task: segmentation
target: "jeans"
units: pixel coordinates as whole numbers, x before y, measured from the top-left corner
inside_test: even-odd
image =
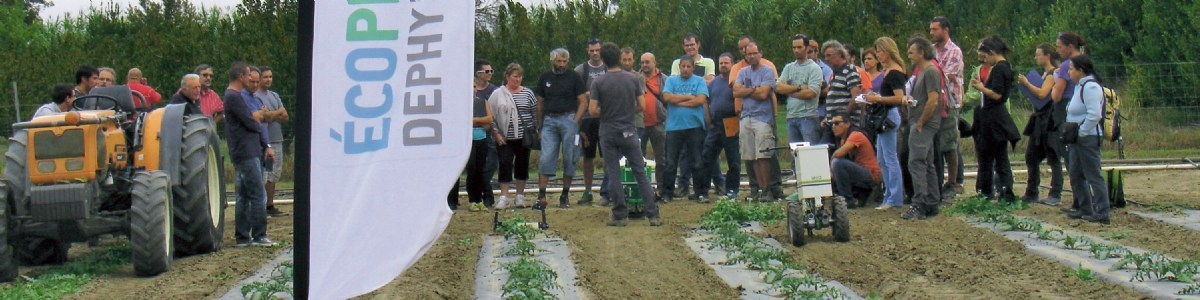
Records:
[[[897,150],[897,139],[898,129],[894,128],[886,132],[877,133],[876,148],[876,153],[880,165],[882,178],[886,187],[884,195],[883,204],[899,207],[903,204],[904,190],[902,170],[900,166],[900,162]],[[896,124],[900,124],[900,116],[897,108],[894,107],[888,110],[887,118]]]
[[[855,200],[866,200],[856,198],[854,193],[855,189],[866,190],[873,188],[876,184],[873,179],[870,172],[864,167],[851,160],[842,158],[834,158],[831,164],[831,168],[835,190],[835,194],[844,197],[848,202],[857,203]]]
[[[815,117],[794,118],[790,118],[786,120],[788,139],[788,143],[808,142],[812,145],[821,144],[820,124],[818,119]]]
[[[665,141],[665,125],[661,122],[654,126],[649,126],[639,129],[638,132],[640,139],[640,150],[644,156],[647,151],[647,144],[648,142],[654,151],[653,160],[658,164],[664,163],[667,151]],[[661,188],[665,186],[663,179],[664,174],[661,169],[657,169],[655,173],[655,182],[657,187]]]
[[[1026,154],[1025,154],[1028,173],[1028,183],[1024,196],[1037,200],[1041,181],[1040,174],[1040,167],[1042,160],[1046,160],[1051,168],[1051,184],[1049,197],[1060,198],[1063,185],[1063,174],[1061,162],[1058,154],[1055,150],[1049,143],[1049,137],[1047,137],[1040,144],[1027,146]]]
[[[1108,191],[1105,180],[1102,175],[1100,151],[1100,137],[1093,135],[1079,136],[1077,143],[1068,145],[1069,151],[1068,170],[1073,193],[1074,201],[1078,206],[1083,215],[1087,215],[1102,219],[1108,219],[1110,211],[1110,201],[1108,197]]]
[[[708,164],[707,168],[708,172],[701,172],[711,176],[720,176],[720,165],[717,161],[721,151],[725,151],[726,161],[728,167],[724,177],[724,191],[719,191],[722,187],[718,185],[716,178],[713,178],[713,185],[718,190],[718,194],[723,193],[737,192],[740,182],[739,154],[740,147],[738,136],[726,137],[725,130],[723,122],[713,122],[714,126],[708,130],[704,145],[704,150],[702,156],[702,161]],[[696,187],[698,194],[706,194],[710,186],[701,180],[702,184]]]
[[[579,126],[574,121],[574,113],[556,115],[545,115],[541,134],[542,140],[541,154],[539,162],[539,174],[547,176],[554,176],[557,171],[558,159],[561,151],[564,177],[574,177],[581,147],[578,140]]]
[[[235,222],[236,229],[235,240],[241,242],[247,242],[253,239],[265,238],[267,225],[266,216],[266,200],[262,172],[261,158],[253,158],[234,163],[237,178],[235,187],[236,191]]]
[[[909,172],[911,173],[913,189],[912,204],[927,213],[936,210],[940,200],[940,184],[935,173],[934,158],[936,150],[934,139],[938,132],[938,120],[930,120],[920,132],[915,128],[910,129],[908,141],[909,149]]]
[[[601,151],[605,154],[603,158],[605,165],[605,174],[621,174],[619,162],[623,157],[635,176],[646,214],[650,218],[659,218],[659,213],[655,201],[654,193],[645,170],[645,163],[640,149],[639,140],[635,132],[601,132],[600,143]],[[609,190],[614,191],[611,195],[613,220],[622,220],[628,218],[628,209],[624,193],[615,191],[624,191],[621,180],[609,180]]]
[[[486,136],[485,141],[487,148],[486,161],[483,168],[483,179],[484,187],[482,196],[483,202],[486,206],[491,207],[494,203],[494,198],[491,181],[494,177],[499,168],[499,153],[497,145],[493,135],[489,132]]]
[[[701,128],[692,128],[690,129],[676,130],[667,132],[667,155],[663,170],[664,172],[664,180],[668,185],[663,189],[664,197],[672,195],[675,190],[674,184],[676,177],[676,170],[681,167],[691,169],[693,174],[702,175],[703,161],[697,157],[688,161],[686,165],[683,164],[682,156],[685,149],[702,149],[706,132]],[[695,186],[701,186],[701,176],[696,176],[692,179]]]

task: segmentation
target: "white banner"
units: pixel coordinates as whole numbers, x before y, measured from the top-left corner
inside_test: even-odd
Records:
[[[444,198],[467,160],[470,144],[470,130],[474,36],[474,2],[466,0],[443,1],[427,0],[351,0],[347,1],[316,1],[314,15],[312,118],[310,272],[309,297],[313,299],[342,299],[363,294],[387,284],[418,260],[438,238],[450,221],[451,213]]]

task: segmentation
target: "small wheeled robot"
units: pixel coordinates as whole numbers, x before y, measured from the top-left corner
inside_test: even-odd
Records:
[[[791,143],[790,147],[793,158],[796,177],[796,192],[787,198],[787,224],[788,234],[794,246],[805,246],[807,237],[812,236],[815,231],[831,228],[834,240],[840,242],[848,242],[850,238],[848,211],[846,200],[842,197],[833,195],[830,165],[830,145],[815,145],[811,146],[806,143]]]

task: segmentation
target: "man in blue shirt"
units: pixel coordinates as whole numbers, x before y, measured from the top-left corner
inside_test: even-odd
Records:
[[[728,53],[722,53],[718,59],[718,76],[708,84],[710,95],[708,103],[710,111],[710,124],[705,142],[701,161],[707,164],[707,176],[719,177],[721,173],[717,162],[718,156],[724,150],[728,168],[724,181],[724,193],[732,199],[736,198],[740,180],[739,144],[736,126],[726,126],[724,119],[736,120],[737,112],[735,108],[733,94],[730,85],[730,70],[733,64],[733,56]],[[707,189],[706,184],[701,184],[697,189]],[[723,187],[715,186],[718,191]]]
[[[707,101],[708,91],[706,83],[702,77],[693,75],[695,64],[693,56],[684,56],[679,59],[680,74],[671,76],[667,79],[663,91],[664,99],[667,103],[666,139],[667,149],[667,156],[662,169],[664,173],[664,181],[667,185],[663,190],[664,201],[674,195],[674,185],[681,153],[686,149],[702,149],[705,137],[709,114]],[[691,169],[693,175],[693,186],[697,187],[695,194],[689,196],[689,199],[703,203],[707,202],[706,196],[707,190],[701,190],[702,183],[708,179],[702,171],[704,161],[700,159],[692,159],[687,167]]]
[[[770,100],[775,88],[776,79],[774,70],[767,66],[760,64],[761,53],[757,44],[752,42],[746,46],[745,58],[750,67],[741,69],[733,85],[733,96],[742,99],[742,106],[740,124],[740,151],[743,160],[754,161],[755,176],[759,187],[768,187],[770,162],[776,142],[773,128],[774,118],[774,107]],[[756,200],[763,199],[769,191],[758,190],[753,193],[752,198]]]

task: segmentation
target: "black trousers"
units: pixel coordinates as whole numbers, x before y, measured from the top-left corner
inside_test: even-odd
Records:
[[[1011,201],[1014,195],[1012,191],[1013,181],[1013,176],[1010,163],[1008,156],[1008,147],[1009,143],[1006,141],[996,141],[978,136],[975,137],[976,147],[976,152],[979,164],[977,176],[976,189],[985,195],[997,195]],[[994,191],[997,186],[1004,191]],[[993,173],[996,177],[994,182]]]

